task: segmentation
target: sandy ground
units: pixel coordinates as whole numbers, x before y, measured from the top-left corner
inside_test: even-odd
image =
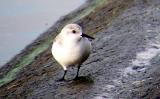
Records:
[[[26,66],[24,66],[14,79],[9,83],[1,85],[0,92],[0,96],[2,99],[6,98],[10,98],[43,99],[120,99],[160,99],[160,72],[159,74],[160,66],[160,6],[160,0],[111,0],[110,1],[106,1],[93,9],[89,13],[82,17],[82,16],[76,20],[67,21],[73,19],[73,15],[85,11],[86,7],[82,8],[74,12],[63,18],[59,21],[44,34],[39,37],[35,42],[27,47],[22,53],[17,56],[9,63],[5,67],[0,70],[1,72],[0,76],[8,74],[6,73],[15,67],[11,65],[17,64],[17,61],[21,61],[21,59],[39,45],[46,41],[50,37],[55,37],[55,32],[57,32],[61,29],[63,25],[69,22],[74,22],[78,23],[83,26],[84,31],[89,34],[97,38],[92,42],[93,48],[92,53],[87,61],[83,65],[83,66],[80,70],[80,76],[79,80],[70,80],[63,82],[57,82],[56,80],[60,78],[63,74],[63,70],[59,65],[52,57],[50,50],[51,42],[47,43],[49,46],[48,48],[36,56],[32,62]],[[72,68],[67,75],[67,79],[71,79],[74,78],[76,72],[76,68]]]

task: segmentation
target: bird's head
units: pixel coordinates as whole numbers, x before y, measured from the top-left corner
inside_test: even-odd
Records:
[[[87,35],[82,32],[82,30],[81,26],[80,26],[77,24],[70,24],[66,25],[62,30],[61,33],[65,38],[69,39],[73,39],[78,40],[82,38],[82,37],[86,37],[91,39],[95,39],[94,38]]]

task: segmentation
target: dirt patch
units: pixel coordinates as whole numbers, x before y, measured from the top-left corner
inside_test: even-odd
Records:
[[[110,98],[114,99],[123,98],[127,99],[152,98],[158,99],[159,93],[159,72],[159,39],[160,9],[160,0],[103,0],[101,3],[99,0],[95,0],[95,2],[88,1],[89,6],[84,6],[77,11],[73,12],[61,19],[52,27],[42,35],[30,45],[20,54],[16,56],[13,60],[0,70],[2,79],[9,71],[13,70],[14,66],[19,62],[27,55],[33,52],[35,49],[40,48],[41,51],[34,56],[31,62],[26,64],[22,67],[13,80],[9,83],[3,84],[0,89],[0,98],[27,98],[31,99],[36,98],[40,99],[41,98],[46,99],[50,98],[59,99],[72,99],[76,98],[81,99],[85,98],[86,99],[105,99]],[[62,27],[69,22],[75,22],[79,24],[83,27],[85,33],[92,35],[96,38],[93,42],[93,50],[91,55],[87,61],[85,62],[80,70],[80,75],[82,77],[78,80],[69,80],[65,82],[57,82],[57,79],[62,76],[63,71],[52,57],[50,50],[52,42],[52,40]],[[69,70],[69,72],[67,75],[68,79],[74,78],[76,72],[76,68],[74,68]],[[43,51],[41,49],[41,45],[47,45]]]

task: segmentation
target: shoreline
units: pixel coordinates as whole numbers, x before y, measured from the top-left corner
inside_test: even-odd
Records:
[[[5,75],[6,79],[0,80],[1,87],[0,88],[0,98],[42,99],[76,99],[74,98],[83,99],[95,99],[99,98],[102,99],[106,98],[115,99],[121,98],[126,99],[130,99],[134,98],[139,99],[149,98],[158,99],[160,94],[160,84],[159,69],[160,59],[159,54],[160,49],[159,44],[160,44],[159,39],[160,35],[159,34],[160,30],[159,26],[160,22],[159,16],[160,17],[160,0],[102,0],[93,0],[95,1],[89,0],[89,6],[87,6],[71,13],[63,17],[58,21],[53,26],[30,45],[26,48],[26,52],[24,52],[25,57],[17,59],[17,61],[13,60],[14,64],[19,61],[19,65],[15,65],[15,67],[23,65],[22,67],[12,68],[8,69],[10,75],[6,76]],[[71,80],[76,72],[77,68],[70,69],[67,74],[67,78],[70,81],[62,82],[57,82],[57,79],[61,77],[63,72],[59,65],[53,58],[50,50],[52,42],[53,37],[58,33],[64,25],[71,22],[75,22],[82,26],[84,32],[96,38],[93,42],[92,40],[93,48],[92,52],[90,56],[81,68],[80,73],[80,80]],[[7,70],[7,68],[2,71],[1,78]],[[13,74],[17,74],[18,75],[9,76]],[[20,69],[20,72],[15,71]],[[152,51],[157,53],[151,53]],[[157,44],[153,43],[157,42]]]
[[[46,50],[51,46],[52,40],[56,34],[59,33],[60,30],[65,24],[75,22],[80,19],[86,16],[93,10],[95,6],[98,6],[99,0],[93,0],[95,1],[87,0],[86,3],[75,10],[64,16],[60,17],[57,22],[56,22],[48,29],[43,33],[36,38],[32,43],[28,45],[23,49],[22,49],[20,53],[13,57],[10,61],[3,65],[0,69],[0,86],[2,86],[5,81],[8,82],[9,82],[16,78],[17,73],[20,72],[17,70],[19,70],[33,62],[35,60],[36,56],[42,53]],[[33,54],[35,53],[34,57],[27,56],[29,55],[33,53]],[[10,72],[13,68],[14,70],[11,72]],[[41,51],[37,53],[36,53],[37,51]],[[2,80],[4,79],[2,78],[8,78],[6,79]],[[40,48],[39,50],[36,48]],[[104,2],[105,0],[101,1]],[[86,13],[86,15],[83,14]],[[24,61],[24,62],[22,61],[23,59]],[[28,61],[30,62],[25,62]],[[52,36],[53,38],[51,38]],[[6,81],[7,80],[9,81]]]

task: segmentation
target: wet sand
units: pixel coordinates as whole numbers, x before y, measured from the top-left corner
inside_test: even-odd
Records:
[[[160,29],[159,27],[160,21],[159,16],[160,18],[160,1],[158,0],[97,0],[91,1],[78,10],[60,19],[56,24],[43,34],[10,62],[0,70],[0,77],[2,78],[0,81],[1,88],[0,89],[0,98],[11,98],[44,99],[52,98],[55,99],[76,99],[74,98],[83,99],[109,99],[107,98],[116,99],[122,98],[125,99],[149,99],[147,98],[155,99],[159,99],[160,94],[159,90],[159,62],[159,48],[159,36]],[[84,32],[97,38],[92,42],[93,46],[93,50],[91,55],[87,61],[85,62],[80,70],[80,76],[79,80],[74,80],[63,82],[57,82],[56,80],[62,76],[63,71],[57,62],[53,59],[50,51],[52,40],[55,36],[61,29],[64,25],[71,22],[75,22],[79,24],[84,28]],[[72,79],[76,72],[76,68],[72,68],[67,75],[68,79]]]

